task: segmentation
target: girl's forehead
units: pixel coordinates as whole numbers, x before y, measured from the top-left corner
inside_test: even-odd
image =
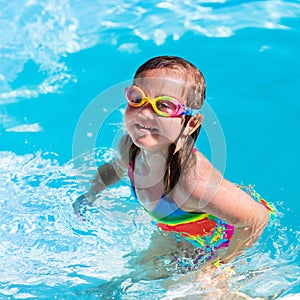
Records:
[[[163,68],[165,69],[160,69],[148,70],[141,73],[143,74],[139,74],[139,77],[134,79],[134,84],[142,88],[146,94],[150,97],[154,97],[162,95],[166,95],[176,97],[182,97],[186,90],[187,86],[179,71],[177,70],[169,69]]]

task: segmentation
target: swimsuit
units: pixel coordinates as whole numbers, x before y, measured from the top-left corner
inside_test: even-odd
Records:
[[[206,213],[199,213],[187,212],[183,210],[172,200],[163,195],[162,196],[158,203],[152,211],[148,211],[144,208],[156,221],[156,225],[165,231],[176,232],[181,233],[183,237],[184,237],[197,248],[200,247],[209,248],[213,251],[222,247],[227,247],[234,232],[234,226],[226,223],[222,220]],[[131,188],[136,199],[137,197],[134,185],[133,172],[133,163],[131,162],[128,169],[128,173],[131,183]]]
[[[206,213],[187,212],[178,207],[175,202],[164,195],[163,195],[153,210],[148,211],[144,208],[156,221],[157,226],[165,231],[181,233],[184,238],[185,238],[197,248],[200,247],[207,250],[212,253],[217,249],[228,246],[231,238],[234,232],[234,226],[229,224],[222,220]],[[253,198],[264,205],[268,210],[271,215],[274,214],[272,207],[263,199],[257,194],[251,185],[247,186],[237,186],[247,192]],[[137,197],[134,185],[133,171],[134,161],[131,161],[128,168],[128,173],[131,183],[131,188],[136,199]]]

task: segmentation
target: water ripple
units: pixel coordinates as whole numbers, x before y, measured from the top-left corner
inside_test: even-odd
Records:
[[[110,278],[114,275],[123,273],[125,260],[122,255],[131,251],[133,240],[123,238],[136,231],[129,221],[125,222],[123,213],[117,210],[118,201],[122,203],[120,199],[128,194],[127,188],[117,188],[109,195],[117,200],[110,206],[111,211],[103,214],[101,210],[94,208],[95,212],[91,213],[91,218],[89,222],[79,221],[73,212],[71,203],[80,191],[78,182],[72,162],[62,166],[58,164],[56,154],[46,153],[40,153],[22,156],[9,152],[2,152],[0,156],[0,197],[1,217],[0,234],[1,242],[0,253],[1,265],[0,270],[1,286],[5,286],[6,295],[21,295],[28,286],[39,290],[38,285],[49,287],[66,285],[72,280],[72,285],[82,283],[82,276],[86,276],[100,280]],[[124,222],[117,222],[119,217]],[[0,294],[5,292],[0,287]],[[121,195],[116,198],[116,194]]]
[[[77,158],[63,165],[58,164],[56,153],[39,153],[19,156],[11,152],[0,152],[0,216],[1,220],[0,229],[0,295],[7,297],[31,298],[36,297],[40,299],[57,295],[64,295],[64,299],[98,297],[106,297],[110,294],[118,295],[124,299],[131,299],[135,297],[148,297],[171,299],[173,294],[184,297],[210,294],[206,286],[208,278],[203,275],[201,280],[196,280],[193,273],[182,276],[176,272],[168,274],[173,283],[166,292],[165,287],[170,283],[159,280],[132,282],[127,275],[132,270],[127,268],[129,261],[139,260],[140,255],[148,248],[155,229],[149,216],[132,200],[128,186],[123,184],[110,189],[101,195],[93,208],[89,210],[89,221],[81,221],[74,215],[71,204],[86,185],[79,184],[81,180],[87,178],[95,159],[99,164],[109,158],[112,152],[102,148]],[[233,263],[237,273],[229,280],[230,287],[253,296],[272,297],[276,295],[285,295],[294,291],[299,284],[300,273],[299,258],[299,227],[290,228],[288,221],[291,210],[278,203],[278,218],[268,227],[259,243],[249,249]],[[158,268],[166,269],[170,267],[167,259],[157,257],[155,263]],[[80,170],[73,167],[83,161],[85,161]],[[143,270],[139,270],[139,276],[143,276]]]
[[[157,45],[163,45],[168,37],[178,41],[186,32],[191,32],[209,37],[227,37],[232,35],[238,30],[251,27],[273,29],[288,29],[284,22],[284,18],[297,18],[300,14],[300,3],[295,1],[256,1],[248,2],[226,1],[161,1],[143,2],[138,0],[106,2],[95,2],[90,6],[78,0],[47,0],[37,1],[29,0],[25,1],[11,0],[2,5],[0,15],[0,60],[2,61],[0,73],[0,104],[4,104],[17,101],[21,98],[39,97],[37,95],[57,92],[71,80],[76,80],[64,61],[65,56],[94,46],[98,44],[108,44],[115,45],[119,51],[125,51],[133,53],[139,52],[139,43],[143,40],[150,40]],[[37,66],[36,71],[45,75],[38,83],[32,86],[22,86],[14,89],[9,86],[24,69],[25,63],[32,62]]]

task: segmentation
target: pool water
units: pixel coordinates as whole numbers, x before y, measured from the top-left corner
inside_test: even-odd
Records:
[[[103,193],[95,206],[89,210],[86,221],[79,220],[73,212],[72,203],[86,188],[96,166],[109,159],[123,130],[122,121],[124,102],[121,93],[123,87],[129,82],[138,66],[150,57],[167,54],[182,56],[197,65],[204,73],[207,83],[207,103],[204,108],[205,121],[197,146],[231,182],[255,185],[256,190],[276,207],[277,217],[268,227],[260,240],[233,263],[237,273],[227,282],[231,287],[254,297],[299,299],[300,260],[299,255],[299,203],[297,174],[299,169],[299,130],[300,96],[298,84],[300,76],[299,50],[300,42],[300,5],[298,1],[180,1],[118,1],[88,5],[82,1],[70,0],[16,1],[0,4],[0,214],[0,299],[167,299],[201,297],[209,294],[206,277],[196,281],[192,273],[182,274],[172,271],[167,279],[132,281],[128,275],[132,270],[128,266],[130,260],[146,250],[156,229],[150,217],[133,201],[127,180]],[[158,263],[165,269],[169,261],[158,259]]]

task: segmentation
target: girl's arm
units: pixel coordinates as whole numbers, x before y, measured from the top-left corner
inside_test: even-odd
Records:
[[[116,159],[109,163],[106,163],[100,166],[99,167],[97,172],[94,178],[91,183],[91,186],[89,190],[85,195],[85,196],[91,204],[96,200],[97,195],[108,187],[120,181],[123,176],[125,175],[125,171],[123,167],[122,162]]]
[[[205,157],[199,154],[197,158],[196,168],[194,170],[194,174],[190,173],[187,177],[193,176],[194,182],[193,186],[189,184],[190,196],[185,207],[190,211],[195,211],[204,212],[215,216],[235,226],[235,230],[226,253],[222,255],[222,259],[226,262],[230,261],[241,254],[245,249],[255,243],[261,235],[269,220],[269,215],[267,209],[261,204],[252,199],[249,195],[227,180],[223,178],[221,174],[215,169],[212,166]]]
[[[269,214],[266,208],[261,204],[252,199],[249,195],[228,181],[223,179],[219,187],[216,187],[217,192],[213,198],[204,209],[208,211],[208,213],[216,216],[235,226],[234,234],[232,237],[226,252],[220,255],[224,262],[229,262],[241,254],[245,249],[249,247],[257,241],[261,235],[269,220]]]
[[[121,140],[118,147],[119,153],[118,157],[114,158],[111,162],[101,165],[98,169],[96,174],[94,178],[91,182],[90,188],[88,192],[78,197],[73,204],[74,209],[76,214],[81,215],[86,211],[86,207],[90,206],[94,203],[97,198],[97,195],[108,187],[120,181],[125,174],[127,170],[128,162],[128,156],[130,144],[130,140],[128,136],[124,136]]]

